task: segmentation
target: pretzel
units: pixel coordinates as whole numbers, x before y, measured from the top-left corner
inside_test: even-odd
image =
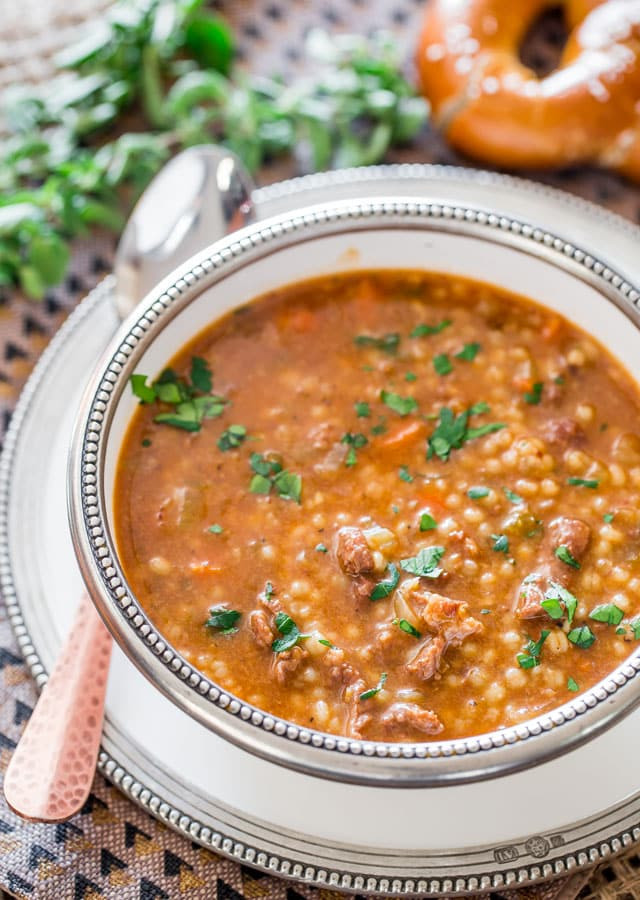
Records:
[[[612,168],[640,182],[640,0],[566,0],[562,3],[570,32],[558,69],[540,79],[518,59],[518,48],[531,25],[544,9],[553,4],[546,0],[431,0],[425,15],[417,61],[422,90],[432,103],[434,117],[452,145],[469,155],[499,167],[555,167],[588,162]]]

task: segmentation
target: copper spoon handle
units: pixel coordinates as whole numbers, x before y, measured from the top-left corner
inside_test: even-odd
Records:
[[[4,779],[4,794],[9,805],[18,815],[30,820],[50,823],[66,820],[82,808],[90,791],[94,776],[102,729],[105,698],[112,645],[111,637],[87,595],[83,593],[71,630],[10,762]]]

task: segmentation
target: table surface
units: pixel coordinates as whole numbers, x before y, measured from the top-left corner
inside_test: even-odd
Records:
[[[0,884],[17,897],[87,900],[98,898],[218,898],[225,899],[318,897],[328,900],[333,892],[296,887],[249,870],[188,843],[134,806],[99,776],[84,810],[69,824],[57,827],[21,823],[0,799]],[[306,30],[313,25],[332,30],[368,31],[380,27],[393,31],[409,56],[423,10],[423,0],[234,0],[220,0],[215,4],[237,29],[241,62],[255,71],[282,72],[288,79],[305,68],[300,50]],[[20,390],[43,348],[73,307],[111,266],[114,244],[112,237],[96,236],[75,245],[71,268],[63,286],[50,292],[40,305],[11,292],[0,295],[0,436],[4,433]],[[39,80],[51,73],[50,54],[73,38],[80,23],[104,9],[110,0],[0,0],[0,88],[20,80]],[[0,614],[0,775],[3,771],[37,697],[2,610]],[[640,188],[606,171],[577,168],[554,173],[520,173],[591,200],[640,223]],[[581,900],[609,900],[640,897],[640,857],[635,850],[599,869],[585,886],[584,876],[542,891],[520,891],[520,897],[571,900],[579,893]],[[389,161],[415,161],[467,165],[473,164],[452,151],[435,131],[428,127],[412,146],[393,153]],[[524,59],[539,70],[549,67],[563,41],[562,22],[554,15],[546,18],[524,51]],[[270,164],[258,174],[262,184],[295,174],[289,161]]]

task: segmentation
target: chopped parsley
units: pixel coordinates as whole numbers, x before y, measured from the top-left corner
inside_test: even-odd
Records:
[[[319,552],[327,554],[326,553],[328,552],[328,548],[322,543],[318,543],[315,547],[314,549]]]
[[[465,344],[462,350],[455,354],[454,355],[456,359],[467,361],[473,361],[478,353],[481,349],[481,344],[473,342]]]
[[[509,551],[509,542],[507,536],[503,534],[492,534],[491,538],[493,542],[492,549],[497,552],[501,552],[507,554]]]
[[[513,491],[506,487],[503,487],[503,491],[508,500],[513,504],[518,505],[524,503],[524,499],[519,495]]]
[[[209,618],[205,623],[205,627],[217,629],[223,634],[231,634],[238,631],[236,624],[241,616],[241,612],[220,606],[209,609]]]
[[[410,472],[406,465],[402,465],[398,472],[399,478],[406,483],[410,483],[414,481],[414,476]]]
[[[379,337],[368,335],[359,335],[354,338],[354,342],[357,346],[364,347],[371,347],[382,351],[392,355],[396,354],[400,340],[400,333],[389,333]]]
[[[589,617],[593,620],[609,625],[617,626],[621,623],[624,617],[624,611],[614,603],[599,604],[590,612]]]
[[[572,623],[578,604],[576,597],[560,584],[552,581],[545,593],[544,599],[541,602],[541,606],[550,617],[554,620],[562,619],[566,615],[568,623]]]
[[[417,376],[412,372],[407,372],[404,377],[405,382],[414,382],[417,380]]]
[[[392,620],[392,624],[400,628],[401,630],[417,639],[421,638],[421,633],[409,622],[403,618],[395,618]]]
[[[475,500],[484,498],[488,496],[490,492],[489,488],[481,486],[476,486],[470,488],[467,492],[467,494],[470,498]]]
[[[380,394],[381,401],[396,413],[403,417],[418,409],[417,401],[412,397],[405,397],[393,392],[382,390]]]
[[[595,479],[586,479],[575,477],[569,477],[567,480],[567,484],[573,486],[581,486],[586,488],[595,489],[599,488],[599,480]]]
[[[265,584],[264,593],[264,597],[267,604],[275,594],[275,590],[273,585],[269,580]]]
[[[369,403],[365,402],[356,402],[354,405],[357,417],[360,418],[369,418],[371,415],[371,411]]]
[[[487,608],[484,608],[480,611],[482,615],[487,615],[492,613],[492,610],[491,610]]]
[[[433,359],[433,366],[437,374],[441,376],[449,374],[453,371],[453,366],[448,355],[444,353],[439,353]]]
[[[223,527],[220,525],[216,523],[217,524],[213,524],[208,527],[207,531],[213,534],[221,534],[223,531]]]
[[[431,459],[434,455],[446,462],[453,449],[459,449],[468,441],[502,429],[507,426],[502,423],[491,423],[476,427],[469,428],[469,418],[473,415],[489,412],[489,406],[485,403],[478,403],[456,416],[450,408],[446,407],[440,409],[438,424],[428,440],[428,446],[427,459]]]
[[[222,434],[218,440],[217,445],[220,450],[224,452],[239,447],[247,437],[247,430],[244,425],[232,424]]]
[[[579,686],[573,677],[569,677],[567,683],[567,689],[572,692],[579,692]]]
[[[605,523],[609,524],[613,521],[614,517],[614,513],[607,513],[603,515],[603,519]]]
[[[359,699],[362,700],[367,700],[372,698],[378,694],[384,687],[386,683],[387,679],[387,673],[382,673],[378,682],[375,688],[369,689],[360,694]]]
[[[422,577],[437,578],[442,574],[442,570],[437,566],[445,552],[445,548],[441,546],[433,546],[421,549],[415,557],[407,558],[400,561],[400,567],[409,574]]]
[[[198,357],[192,357],[190,380],[179,378],[172,369],[165,369],[158,379],[150,385],[147,384],[147,376],[136,373],[130,377],[131,388],[134,395],[143,403],[148,404],[158,402],[174,407],[173,411],[160,413],[154,416],[154,422],[171,426],[190,432],[200,431],[203,420],[209,418],[215,418],[221,415],[228,401],[224,398],[211,394],[212,384],[212,374],[206,361]]]
[[[300,475],[283,470],[279,461],[267,459],[264,455],[253,452],[250,457],[249,463],[255,474],[250,483],[250,492],[268,495],[273,488],[278,496],[286,500],[293,500],[300,505],[301,499],[302,480]]]
[[[336,649],[335,645],[329,640],[324,638],[319,638],[317,642],[331,649]]]
[[[419,528],[421,532],[432,530],[437,528],[437,523],[431,514],[427,513],[422,513],[420,517],[419,524]]]
[[[421,324],[417,325],[410,333],[410,337],[413,338],[436,335],[440,333],[452,324],[452,320],[448,319],[444,319],[435,325]]]
[[[576,569],[580,569],[580,563],[575,559],[566,545],[559,545],[554,552],[555,556],[567,565],[568,565]]]
[[[629,629],[631,629],[631,634],[635,640],[640,640],[640,615],[631,620],[616,629],[616,634],[625,636],[629,635]]]
[[[345,460],[345,465],[349,467],[354,466],[357,462],[357,450],[368,444],[368,438],[362,433],[355,433],[346,432],[341,439],[341,443],[347,444],[350,447]]]
[[[532,387],[532,390],[523,394],[525,402],[531,405],[536,405],[540,403],[542,397],[543,387],[543,382],[535,382]]]
[[[400,575],[398,569],[393,563],[389,563],[386,570],[388,576],[376,584],[370,596],[371,601],[376,601],[388,597],[395,589],[399,583]]]
[[[274,624],[279,633],[283,636],[275,639],[272,643],[272,649],[274,653],[281,653],[293,648],[302,639],[309,636],[301,633],[298,627],[288,614],[281,611],[277,613]]]
[[[600,432],[603,432],[607,430],[608,428],[609,427],[607,422],[602,422],[599,428]]]
[[[580,649],[588,649],[596,640],[595,636],[587,624],[573,629],[567,634],[568,640]]]
[[[542,630],[538,641],[535,642],[529,637],[523,651],[516,656],[517,661],[521,668],[528,669],[536,667],[540,665],[540,658],[543,645],[550,633],[548,630]]]
[[[381,417],[377,425],[373,426],[371,429],[371,434],[377,436],[383,434],[387,431],[386,419],[383,417]]]
[[[141,441],[141,446],[146,448],[152,445],[152,441],[150,439],[146,438]]]

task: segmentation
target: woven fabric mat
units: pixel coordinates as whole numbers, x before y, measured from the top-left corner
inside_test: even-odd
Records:
[[[96,900],[100,898],[158,900],[183,897],[192,900],[277,900],[329,900],[338,894],[290,884],[225,860],[185,840],[142,811],[98,775],[86,806],[72,821],[58,826],[28,825],[12,814],[0,798],[0,884],[14,896],[34,900]],[[256,71],[294,73],[303,67],[300,50],[306,30],[316,24],[331,30],[368,30],[381,27],[394,31],[409,53],[422,11],[422,0],[262,0],[221,0],[216,4],[236,27],[243,64]],[[114,240],[100,236],[75,244],[72,268],[64,285],[49,294],[41,305],[12,294],[0,297],[0,437],[4,432],[19,393],[39,354],[69,312],[111,266]],[[79,26],[108,7],[107,0],[0,0],[0,87],[19,82],[40,80],[52,73],[52,55],[76,36]],[[582,873],[538,888],[489,895],[512,900],[627,900],[640,897],[640,856],[635,849],[588,876]],[[0,779],[36,700],[36,691],[17,649],[4,612],[0,607]],[[607,172],[579,169],[534,177],[599,203],[639,223],[640,219],[640,190]],[[551,16],[526,50],[527,61],[539,70],[549,66],[563,40],[561,21]],[[394,153],[393,160],[470,164],[450,150],[435,133],[429,131],[410,149]],[[287,164],[277,164],[259,173],[262,183],[293,175]]]

